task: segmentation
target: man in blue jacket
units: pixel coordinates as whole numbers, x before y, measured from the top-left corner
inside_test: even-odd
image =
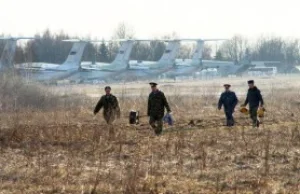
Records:
[[[235,93],[234,92],[230,90],[231,85],[230,84],[226,84],[224,85],[225,91],[221,94],[218,105],[218,109],[221,110],[222,106],[224,107],[224,111],[226,116],[227,124],[228,127],[234,126],[234,120],[233,116],[234,110],[238,102],[238,100]]]
[[[245,102],[243,106],[247,106],[248,102],[249,104],[249,110],[250,116],[253,122],[253,127],[259,127],[259,122],[257,118],[257,112],[259,107],[263,108],[264,102],[260,91],[254,84],[254,80],[249,80],[248,83],[249,88],[248,91],[247,96]]]

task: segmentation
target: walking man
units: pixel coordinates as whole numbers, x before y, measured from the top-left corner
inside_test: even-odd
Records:
[[[248,102],[249,104],[249,110],[250,116],[252,120],[253,124],[253,127],[259,127],[259,121],[257,118],[257,112],[259,107],[263,108],[264,102],[260,91],[254,84],[254,80],[249,80],[248,83],[249,88],[248,91],[247,96],[245,102],[243,106],[247,106]]]
[[[223,106],[226,117],[227,124],[226,125],[230,127],[233,126],[234,126],[234,120],[233,116],[234,110],[238,102],[238,100],[236,96],[235,92],[231,91],[230,89],[231,85],[229,84],[224,84],[225,91],[221,94],[218,105],[218,109],[221,110],[222,106]]]
[[[113,123],[115,119],[120,117],[120,109],[119,104],[117,98],[113,95],[111,93],[111,88],[110,86],[106,86],[105,88],[105,92],[106,94],[101,97],[96,106],[94,110],[94,115],[95,115],[101,110],[102,106],[104,110],[103,112],[103,116],[107,124],[109,124],[109,125]]]
[[[165,108],[166,108],[168,113],[171,113],[171,110],[168,103],[166,98],[163,92],[157,89],[157,83],[152,82],[148,84],[150,84],[152,92],[150,94],[148,100],[148,110],[147,114],[150,118],[149,123],[154,130],[156,134],[156,135],[160,135],[162,133],[163,127],[163,119],[162,121],[165,112]]]

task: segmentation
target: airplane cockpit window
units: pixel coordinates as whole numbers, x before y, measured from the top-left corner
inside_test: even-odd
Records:
[[[166,50],[165,53],[170,53],[172,51],[170,50]]]
[[[72,51],[71,50],[70,55],[74,55],[78,52],[75,51]]]

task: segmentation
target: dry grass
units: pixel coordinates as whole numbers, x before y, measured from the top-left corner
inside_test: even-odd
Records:
[[[117,121],[113,127],[114,132],[113,136],[109,135],[109,127],[105,125],[100,115],[95,119],[92,114],[93,107],[97,100],[85,97],[73,104],[68,99],[58,107],[49,107],[45,109],[22,107],[17,111],[0,113],[0,120],[1,124],[0,135],[1,154],[0,161],[0,193],[124,193],[128,194],[143,193],[246,193],[299,193],[300,187],[300,159],[299,90],[297,85],[291,85],[284,90],[277,85],[265,84],[262,88],[267,104],[267,114],[261,129],[253,129],[247,116],[236,113],[237,126],[230,128],[223,127],[224,121],[224,113],[216,111],[216,93],[220,92],[223,88],[215,87],[219,82],[207,83],[200,82],[200,86],[189,84],[183,88],[175,88],[167,84],[161,86],[168,97],[176,119],[176,125],[171,128],[166,128],[162,136],[156,137],[149,128],[146,117],[142,118],[141,124],[136,126],[128,125],[128,111],[133,108],[145,113],[146,97],[147,89],[139,94],[137,90],[130,91],[130,86],[121,86],[115,92],[119,98],[123,114],[122,119]],[[187,125],[193,119],[196,126]],[[244,88],[235,87],[236,91],[244,91]],[[195,91],[201,91],[202,95],[197,95]],[[183,94],[193,92],[187,96]]]

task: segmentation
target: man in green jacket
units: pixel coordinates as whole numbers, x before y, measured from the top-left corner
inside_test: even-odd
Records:
[[[253,127],[259,127],[259,121],[257,118],[257,112],[259,107],[261,107],[262,108],[264,104],[264,101],[260,91],[254,84],[254,80],[249,80],[248,83],[249,88],[248,91],[247,96],[245,102],[243,106],[247,106],[248,103],[249,105],[249,110],[250,116],[252,120],[253,124]]]
[[[164,116],[165,110],[166,107],[168,113],[171,113],[171,110],[168,103],[166,98],[163,92],[157,89],[157,83],[152,82],[148,84],[150,84],[152,92],[149,94],[148,103],[148,109],[147,114],[150,118],[149,123],[151,126],[155,131],[156,135],[160,135],[162,131],[163,126],[163,122],[162,120]],[[156,124],[157,122],[157,126]]]
[[[94,115],[95,115],[101,110],[102,106],[104,110],[103,113],[104,118],[107,123],[108,124],[112,124],[116,117],[120,118],[120,109],[119,104],[117,98],[113,95],[111,93],[111,88],[110,86],[106,86],[105,88],[105,92],[106,94],[101,97],[96,106],[94,110]]]

